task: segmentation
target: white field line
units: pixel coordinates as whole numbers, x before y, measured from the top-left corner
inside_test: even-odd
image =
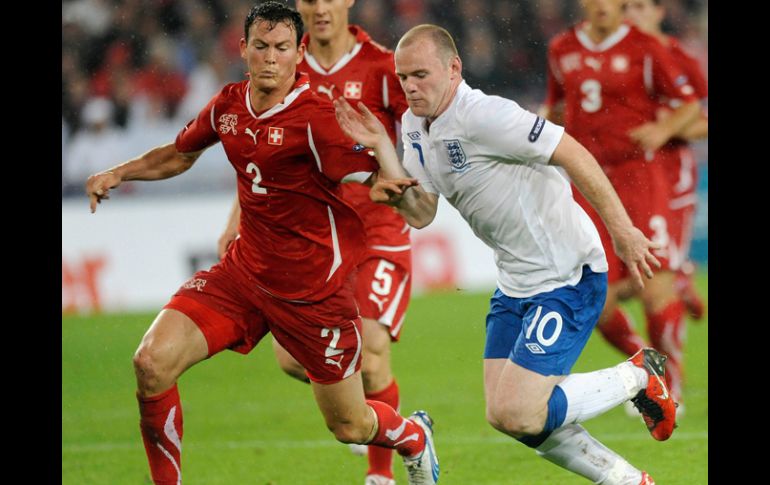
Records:
[[[254,448],[289,449],[307,449],[337,447],[341,445],[330,436],[329,439],[321,440],[240,440],[234,441],[184,442],[185,450],[194,449],[231,449]],[[141,440],[138,433],[135,441],[69,444],[62,444],[62,453],[76,454],[81,453],[106,452],[123,450],[142,449]],[[463,437],[443,439],[438,443],[450,445],[479,445],[512,443],[514,439],[503,436],[497,437]],[[604,443],[638,441],[647,441],[652,439],[645,434],[636,433],[596,434],[596,439]],[[708,431],[676,432],[670,439],[674,441],[708,441]]]

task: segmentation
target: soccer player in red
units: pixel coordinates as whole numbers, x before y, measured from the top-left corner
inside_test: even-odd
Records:
[[[410,484],[434,484],[438,477],[438,465],[432,442],[432,422],[425,412],[416,412],[407,420],[385,402],[365,399],[360,375],[362,343],[361,322],[354,297],[353,272],[366,248],[361,218],[340,196],[340,183],[346,179],[365,180],[377,169],[375,161],[345,136],[336,123],[333,106],[310,89],[307,77],[296,72],[305,48],[300,44],[302,21],[299,13],[277,2],[267,2],[250,9],[240,44],[241,55],[247,64],[249,79],[225,86],[179,134],[175,142],[155,148],[141,156],[88,178],[86,188],[92,210],[125,180],[158,180],[178,175],[188,169],[205,149],[220,141],[238,177],[238,199],[242,209],[239,238],[231,244],[223,260],[208,270],[198,272],[173,295],[146,333],[134,357],[141,430],[153,480],[157,484],[181,483],[182,409],[176,381],[187,368],[228,348],[246,354],[269,332],[307,371],[318,406],[328,427],[338,440],[347,443],[373,444],[396,449],[404,459]]]
[[[671,238],[671,267],[676,270],[676,288],[681,299],[690,314],[697,320],[703,317],[704,305],[694,288],[691,279],[692,263],[688,260],[696,206],[697,166],[694,153],[688,145],[688,141],[706,137],[708,133],[708,121],[705,112],[657,151],[655,162],[663,166],[668,181],[670,215],[668,231]],[[625,6],[625,17],[642,31],[651,35],[667,48],[679,67],[684,71],[698,98],[705,99],[708,94],[707,82],[702,74],[698,61],[688,53],[676,39],[663,33],[660,27],[666,12],[660,0],[629,0]],[[684,319],[651,322],[665,325],[649,326],[648,331],[652,345],[670,356],[666,364],[666,377],[669,388],[677,401],[681,404],[683,343],[686,329]],[[663,98],[656,116],[661,119],[670,115],[671,110],[681,103],[678,99]]]
[[[548,117],[557,105],[563,102],[565,128],[596,157],[618,193],[632,220],[650,239],[664,246],[654,253],[663,264],[663,270],[639,293],[651,328],[664,327],[666,321],[682,320],[684,308],[675,290],[671,239],[668,184],[664,166],[656,157],[659,149],[696,119],[701,110],[693,87],[670,54],[655,38],[623,21],[623,0],[582,0],[587,20],[553,39],[549,46],[548,89],[543,113]],[[575,198],[593,219],[602,238],[609,262],[607,302],[597,327],[612,344],[631,355],[644,345],[618,310],[618,298],[631,296],[635,291],[627,277],[627,270],[614,253],[611,241],[601,220],[578,191],[574,191]],[[664,118],[656,118],[660,97],[680,100],[680,105]]]
[[[349,183],[341,186],[342,198],[354,208],[363,221],[366,235],[366,252],[357,269],[355,295],[363,322],[362,376],[366,398],[388,403],[396,410],[399,406],[399,388],[391,370],[390,345],[399,339],[410,296],[411,282],[411,259],[409,226],[399,214],[390,207],[372,202],[369,197],[369,187],[359,183]],[[374,112],[387,129],[393,143],[397,141],[396,126],[407,107],[405,98],[396,76],[392,52],[373,41],[363,29],[348,22],[349,10],[355,3],[351,0],[299,0],[295,3],[307,30],[301,41],[307,50],[297,70],[309,75],[311,89],[329,100],[342,96],[354,103],[362,100]],[[369,465],[364,485],[394,485],[392,467],[392,449],[375,446],[363,447],[351,445],[356,453],[366,453]],[[305,369],[274,339],[276,357],[283,370],[300,380],[307,381]],[[225,231],[219,240],[220,256],[224,254],[227,246],[238,234],[239,209],[236,201]]]

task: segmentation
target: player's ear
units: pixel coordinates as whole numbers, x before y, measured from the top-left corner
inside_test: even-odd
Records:
[[[297,57],[296,64],[298,65],[302,62],[306,48],[304,43],[302,43],[298,46],[297,53]]]
[[[462,68],[462,62],[459,56],[454,56],[450,62],[450,77],[453,81],[456,78],[461,76]]]
[[[239,42],[239,45],[240,55],[242,59],[246,60],[246,56],[247,42],[245,38],[241,38]]]

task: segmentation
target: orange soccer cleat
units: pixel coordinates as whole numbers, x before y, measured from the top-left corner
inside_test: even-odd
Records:
[[[670,394],[664,379],[666,356],[651,348],[643,348],[627,360],[632,364],[645,370],[649,377],[646,389],[641,390],[631,401],[640,412],[647,427],[654,439],[661,441],[667,440],[672,434],[675,427],[676,410],[677,406]]]

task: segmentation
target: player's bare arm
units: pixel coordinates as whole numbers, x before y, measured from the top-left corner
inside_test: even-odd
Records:
[[[650,263],[659,269],[660,263],[651,252],[652,249],[657,249],[661,246],[647,239],[641,231],[634,227],[617,194],[593,155],[571,136],[566,131],[553,153],[550,164],[563,167],[572,181],[596,210],[604,222],[613,240],[615,251],[628,267],[635,285],[639,290],[645,286],[639,270],[640,266],[647,278],[653,278],[653,272]]]
[[[155,148],[136,158],[114,167],[106,171],[89,176],[86,183],[86,193],[90,200],[91,213],[95,213],[96,205],[104,199],[108,199],[110,189],[118,187],[123,181],[140,180],[146,181],[167,179],[183,173],[191,167],[204,150],[184,154],[178,151],[173,142]]]
[[[334,101],[336,118],[344,132],[358,142],[373,149],[380,166],[379,176],[373,184],[370,193],[371,200],[394,206],[411,226],[417,228],[425,227],[435,218],[438,202],[438,196],[424,191],[407,173],[400,162],[398,156],[385,128],[373,113],[362,103],[358,103],[359,112],[354,109],[343,97]]]
[[[630,138],[636,142],[645,150],[656,150],[663,146],[666,142],[680,133],[687,127],[698,119],[701,112],[701,108],[698,101],[692,101],[679,107],[671,113],[671,115],[658,121],[645,123],[631,130],[629,133]]]

